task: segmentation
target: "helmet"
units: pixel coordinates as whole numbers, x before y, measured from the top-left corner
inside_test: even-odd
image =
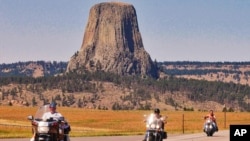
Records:
[[[159,115],[160,111],[157,107],[155,110],[154,108],[154,113],[158,113]]]
[[[51,108],[56,108],[56,104],[57,105],[55,102],[51,102],[50,105]]]

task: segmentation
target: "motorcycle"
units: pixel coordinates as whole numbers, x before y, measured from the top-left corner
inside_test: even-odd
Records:
[[[207,135],[208,136],[213,136],[214,132],[215,134],[216,129],[214,125],[214,122],[209,118],[207,118],[205,122],[204,131]]]
[[[165,117],[160,118],[162,119],[157,119],[154,114],[151,114],[147,116],[145,114],[146,119],[146,123],[147,133],[146,132],[147,140],[145,141],[162,141],[167,138],[167,132],[164,131],[164,125]]]
[[[52,118],[48,119],[42,119],[44,113],[49,112],[49,105],[45,105],[40,107],[39,108],[34,117],[32,115],[28,116],[28,120],[32,121],[31,122],[32,128],[32,133],[35,135],[34,138],[35,141],[69,141],[69,137],[70,127],[69,125],[64,118],[65,117],[62,117],[59,119]]]

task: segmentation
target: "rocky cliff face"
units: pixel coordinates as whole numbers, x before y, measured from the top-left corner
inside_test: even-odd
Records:
[[[85,31],[83,40],[82,45],[80,49],[76,54],[72,56],[67,67],[67,72],[75,69],[84,68],[90,71],[102,70],[106,72],[110,72],[122,75],[134,75],[151,76],[157,79],[158,75],[158,71],[156,66],[151,59],[149,54],[144,50],[142,39],[139,30],[135,8],[130,4],[114,2],[109,2],[105,3],[100,3],[95,5],[91,8],[87,25]]]

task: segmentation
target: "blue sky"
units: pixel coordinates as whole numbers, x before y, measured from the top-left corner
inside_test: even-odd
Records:
[[[250,61],[250,0],[154,0],[118,0],[132,4],[136,9],[139,27],[143,41],[144,47],[153,60],[162,61],[208,61],[212,62],[223,61]],[[0,63],[12,63],[20,61],[35,61],[39,60],[50,61],[69,61],[70,57],[81,47],[84,32],[87,22],[90,8],[95,4],[106,1],[104,0],[0,0]]]

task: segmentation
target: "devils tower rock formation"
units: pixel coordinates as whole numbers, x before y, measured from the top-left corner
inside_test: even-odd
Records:
[[[144,50],[142,39],[139,30],[135,8],[130,4],[114,2],[108,2],[106,3],[100,3],[95,5],[91,8],[87,25],[85,31],[83,40],[82,45],[79,51],[73,56],[71,58],[67,67],[67,72],[75,69],[84,68],[90,71],[103,70],[101,71],[110,72],[122,75],[132,75],[151,76],[157,79],[158,75],[157,68],[151,59],[149,54]]]

